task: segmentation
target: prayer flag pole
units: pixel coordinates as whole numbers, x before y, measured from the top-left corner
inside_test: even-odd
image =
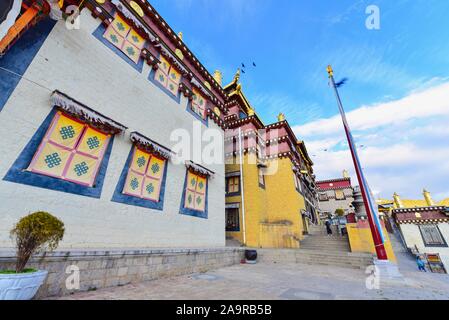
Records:
[[[363,172],[354,142],[344,110],[333,75],[332,67],[329,65],[327,69],[332,86],[334,90],[342,120],[347,139],[357,176],[363,199],[372,235],[377,256],[379,260],[388,260],[387,254],[384,245],[384,239],[382,230],[374,200],[370,194],[368,185]]]

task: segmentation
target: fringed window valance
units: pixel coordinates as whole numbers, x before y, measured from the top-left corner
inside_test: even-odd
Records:
[[[185,164],[188,170],[193,172],[193,173],[207,177],[211,177],[215,175],[215,172],[212,171],[206,168],[191,161],[186,161]]]
[[[51,97],[51,105],[58,107],[74,117],[79,119],[90,124],[100,130],[106,133],[113,134],[117,134],[125,131],[127,127],[99,113],[77,101],[71,98],[65,94],[58,91],[54,91]]]
[[[169,160],[174,153],[174,152],[167,148],[142,135],[137,132],[132,132],[130,136],[131,141],[141,148],[157,155],[165,159]]]

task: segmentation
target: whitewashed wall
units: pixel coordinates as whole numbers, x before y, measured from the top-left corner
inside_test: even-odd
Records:
[[[200,247],[225,246],[225,207],[224,164],[204,165],[217,174],[209,183],[209,219],[203,219],[179,214],[182,192],[186,169],[184,165],[169,164],[167,177],[164,212],[110,202],[131,147],[128,134],[115,138],[103,188],[101,199],[97,199],[8,182],[0,180],[0,247],[9,248],[13,245],[9,237],[9,231],[21,216],[39,210],[45,210],[62,219],[66,226],[66,234],[60,248]],[[192,133],[195,118],[186,111],[187,101],[183,96],[179,105],[147,79],[151,68],[145,63],[143,72],[139,73],[91,34],[101,23],[92,17],[89,11],[83,10],[81,17],[81,29],[68,31],[62,21],[58,22],[26,72],[25,77],[53,90],[57,89],[103,114],[129,127],[168,147],[174,146],[169,139],[172,129],[183,128]],[[0,114],[0,177],[4,176],[51,110],[50,101],[51,92],[22,79]],[[219,128],[209,120],[209,128]]]
[[[448,272],[449,270],[449,247],[426,247],[424,244],[418,225],[412,224],[401,224],[400,227],[405,240],[408,247],[412,249],[416,245],[420,253],[439,253],[442,260]],[[449,244],[449,223],[439,223],[438,225],[439,229],[447,244]]]

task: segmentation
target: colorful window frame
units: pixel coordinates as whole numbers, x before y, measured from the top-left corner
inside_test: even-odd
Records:
[[[56,178],[46,175],[37,174],[27,170],[29,166],[44,138],[57,113],[57,109],[53,108],[31,139],[22,151],[3,179],[5,181],[42,188],[50,190],[73,194],[79,196],[83,196],[100,199],[109,160],[112,149],[114,137],[112,136],[105,151],[94,183],[92,187],[87,186]]]
[[[193,88],[193,95],[190,108],[197,116],[199,116],[202,121],[205,121],[207,116],[206,112],[207,110],[207,101],[204,97],[197,89]]]
[[[230,177],[226,179],[226,188],[227,194],[228,196],[241,194],[240,193],[240,177],[238,176],[234,176],[236,177]]]
[[[418,225],[423,241],[424,245],[427,247],[447,247],[447,244],[438,226],[433,224],[421,224],[423,225]]]
[[[138,63],[141,57],[141,53],[143,48],[145,44],[145,39],[141,36],[121,17],[116,12],[114,19],[106,29],[103,35],[103,37],[122,52],[132,61],[136,64]]]
[[[34,173],[45,175],[63,180],[90,187],[93,186],[105,152],[109,143],[111,135],[103,133],[86,124],[59,111],[53,119],[27,170]]]
[[[128,171],[127,177],[123,191],[124,194],[144,199],[155,202],[160,202],[160,194],[164,170],[166,165],[166,160],[135,147],[132,161]]]
[[[159,58],[160,62],[159,67],[154,74],[154,81],[160,86],[168,91],[172,96],[177,97],[179,92],[179,86],[181,82],[181,73],[166,59],[161,55]]]
[[[168,162],[167,160],[142,150],[133,145],[128,156],[128,158],[120,176],[120,178],[111,201],[124,204],[162,211],[164,206],[164,202]],[[135,177],[140,185],[133,190],[131,183]],[[157,172],[153,172],[152,168],[156,163],[159,167]],[[147,189],[150,182],[153,184],[153,188],[150,193]]]
[[[197,174],[190,170],[187,170],[180,210],[181,214],[193,216],[208,219],[208,177]]]

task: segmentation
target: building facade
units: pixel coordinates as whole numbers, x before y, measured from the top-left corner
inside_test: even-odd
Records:
[[[304,142],[297,140],[284,116],[280,114],[276,123],[264,125],[246,98],[239,82],[240,75],[239,70],[231,83],[224,87],[229,99],[226,105],[230,112],[225,118],[226,123],[225,144],[226,170],[226,233],[228,238],[234,239],[250,247],[275,248],[298,248],[310,223],[316,223],[318,219],[317,212],[318,208],[312,163],[308,155]]]
[[[411,252],[418,254],[428,254],[433,255],[438,254],[446,269],[449,270],[449,208],[447,205],[448,198],[437,203],[432,198],[430,192],[423,190],[423,199],[414,200],[406,199],[402,199],[396,192],[393,197],[393,207],[390,212],[391,215],[399,229],[403,240]]]
[[[0,177],[0,247],[9,248],[13,246],[9,236],[10,229],[23,215],[40,210],[48,211],[65,222],[66,234],[60,248],[210,247],[225,246],[225,167],[222,152],[216,152],[217,161],[206,161],[201,152],[207,147],[197,142],[203,135],[214,136],[218,147],[222,149],[225,120],[228,111],[225,91],[183,42],[181,34],[175,33],[147,1],[114,0],[86,1],[65,0],[60,8],[55,1],[23,0],[19,15],[6,35],[0,41]],[[80,16],[74,20],[53,20],[74,6],[79,7],[82,1]]]
[[[327,180],[317,181],[318,194],[319,204],[322,216],[325,218],[335,214],[336,209],[343,209],[346,215],[355,213],[354,202],[354,189],[351,184],[351,179],[345,170],[342,178],[331,179]]]

